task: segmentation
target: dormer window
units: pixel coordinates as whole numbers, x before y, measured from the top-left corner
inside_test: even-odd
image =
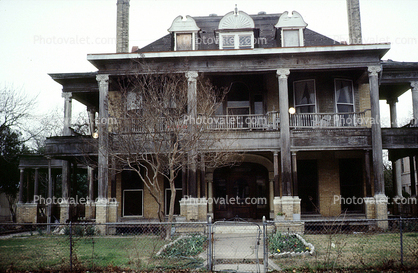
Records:
[[[254,48],[254,34],[251,32],[239,32],[237,33],[221,33],[219,34],[220,40],[220,49],[249,49]]]
[[[188,16],[179,16],[175,18],[171,26],[168,30],[169,32],[173,33],[174,37],[174,44],[173,51],[192,50],[196,50],[196,38],[197,32],[201,29],[197,25],[195,21],[192,17],[187,15]]]
[[[282,47],[293,47],[304,46],[304,32],[303,32],[307,25],[300,14],[294,10],[290,16],[286,10],[280,17],[275,27],[280,30],[281,44]]]
[[[255,25],[253,19],[246,13],[235,8],[235,10],[226,14],[220,21],[217,32],[219,33],[219,49],[249,49],[254,48],[254,29]]]

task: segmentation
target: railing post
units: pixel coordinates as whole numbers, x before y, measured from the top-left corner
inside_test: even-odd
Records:
[[[402,218],[400,215],[399,221],[400,237],[400,257],[401,255],[400,260],[402,266],[403,264],[403,241],[402,224]]]
[[[213,264],[212,266],[213,260],[212,262],[213,254],[213,247],[212,242],[213,244],[212,235],[212,219],[210,216],[208,219],[208,250],[207,254],[208,266],[208,271],[212,271],[212,270]]]
[[[70,272],[72,272],[72,250],[73,246],[72,241],[72,223],[70,220],[69,225],[69,237],[70,253]]]
[[[263,251],[263,255],[264,273],[268,271],[268,255],[267,238],[267,227],[266,218],[267,217],[263,216]]]

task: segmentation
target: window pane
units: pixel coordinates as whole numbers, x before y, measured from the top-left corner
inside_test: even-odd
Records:
[[[353,105],[343,104],[338,104],[337,107],[338,113],[354,112]]]
[[[230,48],[234,49],[235,45],[234,38],[236,36],[232,35],[224,35],[222,36],[222,40],[223,48],[226,49],[232,49]]]
[[[192,34],[177,34],[176,39],[176,49],[180,51],[181,50],[192,50]]]
[[[351,81],[340,80],[336,80],[336,93],[337,103],[353,103],[353,98],[352,85]]]
[[[296,107],[296,112],[299,113],[314,113],[315,111],[315,106],[298,106],[300,107]]]
[[[284,47],[289,47],[300,46],[299,37],[299,30],[283,30],[283,35]]]
[[[251,35],[239,35],[239,48],[251,48]]]
[[[300,106],[308,106],[309,111],[315,112],[315,102],[316,104],[315,95],[315,89],[314,80],[306,80],[308,81],[304,81],[294,82],[295,107],[297,108]]]

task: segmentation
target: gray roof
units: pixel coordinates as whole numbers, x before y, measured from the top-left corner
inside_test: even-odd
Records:
[[[280,47],[281,45],[280,37],[276,37],[277,29],[274,27],[278,20],[281,14],[262,14],[258,15],[250,15],[254,21],[255,25],[255,39],[259,38],[260,42],[255,44],[255,47],[267,48]],[[215,40],[215,32],[218,28],[219,22],[223,16],[207,16],[203,17],[193,17],[200,30],[198,34],[197,47],[198,50],[214,50],[219,49],[219,44]],[[323,46],[340,44],[340,43],[316,32],[306,28],[304,32],[305,40],[305,46]],[[138,50],[138,52],[148,52],[173,51],[173,38],[172,34],[167,34],[167,35]]]

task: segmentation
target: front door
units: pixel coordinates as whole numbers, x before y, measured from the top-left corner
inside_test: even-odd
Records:
[[[229,219],[237,216],[244,219],[259,219],[263,216],[268,216],[269,209],[268,204],[268,173],[265,167],[258,164],[248,163],[244,163],[239,166],[219,168],[214,173],[214,197],[213,199],[215,219]]]

